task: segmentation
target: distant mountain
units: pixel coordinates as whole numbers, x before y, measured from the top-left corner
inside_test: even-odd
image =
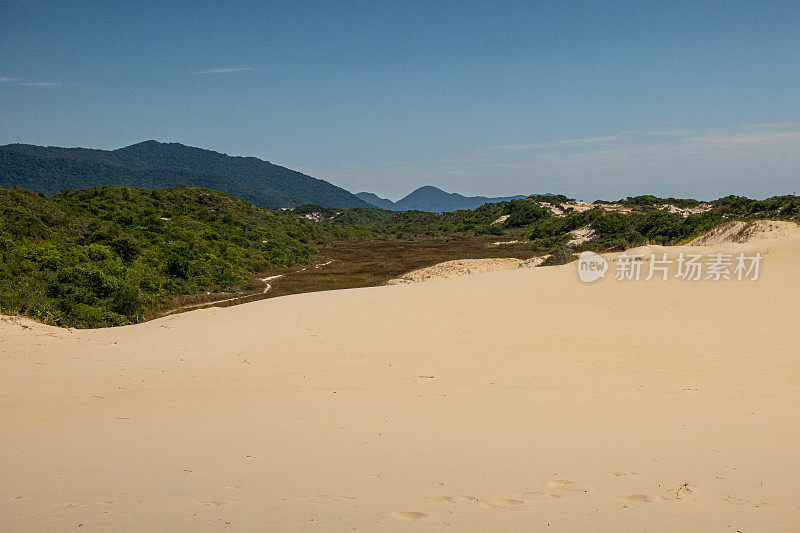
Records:
[[[430,186],[423,186],[396,202],[381,198],[370,192],[361,192],[356,195],[361,199],[377,207],[388,210],[400,211],[415,210],[431,212],[447,212],[459,210],[471,210],[488,203],[493,203],[525,198],[529,195],[521,195],[506,197],[487,197],[479,196],[469,197],[456,193],[448,193],[436,187]]]
[[[367,192],[360,192],[355,194],[359,198],[374,206],[378,207],[385,210],[395,210],[395,202],[384,198],[382,198],[373,193]]]
[[[234,157],[214,151],[172,143],[146,141],[112,151],[77,148],[46,147],[20,144],[0,145],[0,187],[16,186],[49,195],[68,189],[78,189],[111,185],[123,185],[152,189],[180,185],[201,186],[236,196],[258,206],[269,208],[289,207],[309,203],[330,207],[373,207],[351,193],[330,183],[278,165],[252,157]]]

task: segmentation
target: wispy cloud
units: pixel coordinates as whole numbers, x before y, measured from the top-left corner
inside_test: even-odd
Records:
[[[350,189],[371,190],[383,196],[400,197],[419,184],[429,183],[466,194],[507,194],[558,192],[589,200],[598,198],[613,199],[639,194],[692,197],[711,199],[730,194],[741,194],[753,197],[800,193],[800,124],[776,124],[735,125],[724,129],[683,129],[628,131],[611,135],[466,150],[443,157],[336,169],[317,169],[310,174],[331,177]]]
[[[588,145],[593,145],[601,143],[606,143],[620,140],[620,136],[609,136],[607,137],[596,137],[572,139],[544,142],[511,144],[489,147],[488,150],[538,150],[551,148],[568,147],[576,147]]]
[[[0,83],[28,87],[57,87],[67,85],[73,85],[68,83],[55,82],[51,81],[41,81],[25,80],[17,78],[5,76],[0,76]]]
[[[551,149],[571,148],[580,153],[603,151],[611,151],[638,146],[643,146],[655,143],[663,146],[667,144],[683,144],[687,146],[730,144],[748,144],[791,143],[800,141],[800,126],[787,123],[776,123],[774,124],[750,124],[727,129],[703,130],[653,130],[641,132],[625,132],[610,136],[582,138],[531,143],[510,144],[485,148],[484,150],[533,151],[547,151]]]
[[[642,133],[643,136],[654,137],[682,137],[687,135],[691,133],[691,130],[685,129],[680,129],[678,130],[656,130],[646,131]]]
[[[779,131],[775,132],[765,131],[756,131],[752,132],[739,134],[734,134],[727,132],[722,132],[711,134],[701,135],[690,137],[687,140],[691,142],[701,143],[720,144],[724,143],[731,144],[746,144],[761,143],[784,142],[800,142],[800,131]]]
[[[56,87],[64,85],[63,83],[46,81],[26,81],[22,82],[19,82],[16,84],[28,87]]]
[[[247,71],[254,70],[249,67],[225,67],[223,68],[215,68],[202,70],[197,72],[197,74],[212,74],[227,73]]]

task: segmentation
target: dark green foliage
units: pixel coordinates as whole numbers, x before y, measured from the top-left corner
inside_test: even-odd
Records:
[[[554,266],[568,263],[574,259],[573,252],[571,248],[565,245],[559,245],[553,249],[548,257],[541,264],[541,266]]]
[[[672,205],[681,208],[690,208],[698,206],[701,202],[693,199],[661,198],[650,195],[640,195],[642,196],[631,197],[613,202],[598,200],[595,204],[610,204],[612,203],[630,207],[649,208],[654,208],[663,205]]]
[[[615,212],[596,214],[590,225],[598,234],[598,248],[605,250],[619,250],[648,243],[666,245],[677,244],[706,232],[725,220],[721,217],[711,212],[702,214],[690,215],[686,217],[664,211],[652,211],[645,213],[633,213],[625,215]]]
[[[800,215],[800,196],[782,196],[774,197],[763,200],[753,200],[748,198],[735,196],[728,196],[714,202],[714,212],[738,217],[755,218],[768,218],[797,219]]]
[[[317,223],[286,211],[267,211],[230,196],[205,189],[184,187],[149,191],[118,186],[64,192],[49,198],[20,189],[0,189],[0,311],[7,313],[22,313],[57,325],[80,327],[114,326],[139,321],[177,295],[233,289],[245,284],[251,273],[311,260],[317,254],[309,244],[361,235],[357,229]]]
[[[537,222],[552,216],[549,211],[538,204],[537,202],[529,200],[512,200],[507,203],[503,213],[510,216],[504,223],[504,227],[512,228],[532,225]]]

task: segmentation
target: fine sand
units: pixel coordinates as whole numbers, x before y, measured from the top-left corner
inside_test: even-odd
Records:
[[[521,268],[414,284],[306,294],[189,312],[130,327],[89,331],[61,330],[10,317],[0,322],[0,530],[271,531],[796,531],[800,526],[800,329],[796,326],[800,287],[800,239],[775,237],[740,244],[724,242],[711,247],[647,248],[652,253],[761,252],[763,259],[758,281],[615,281],[613,261],[605,278],[588,285],[579,281],[575,264],[549,268]]]
[[[692,240],[689,244],[693,246],[711,246],[729,244],[755,243],[759,241],[765,241],[768,246],[769,241],[781,241],[800,237],[800,226],[794,222],[765,220],[758,220],[749,222],[734,221],[723,224],[702,236]]]
[[[486,258],[482,259],[463,259],[447,261],[428,267],[421,268],[407,273],[396,279],[388,280],[387,285],[393,285],[426,282],[434,279],[455,277],[518,268],[523,261],[515,258]]]

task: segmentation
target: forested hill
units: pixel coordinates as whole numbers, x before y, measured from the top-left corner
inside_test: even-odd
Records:
[[[147,141],[111,151],[80,148],[66,148],[13,144],[0,147],[0,186],[8,187],[15,186],[50,195],[64,190],[116,185],[153,189],[181,185],[204,187],[230,194],[258,206],[272,209],[309,203],[329,207],[373,207],[351,193],[330,183],[278,165],[252,157],[233,157],[218,152],[172,143]]]
[[[246,285],[253,273],[309,261],[318,254],[313,245],[333,239],[346,239],[359,236],[356,229],[318,223],[287,210],[265,210],[228,195],[203,188],[178,187],[150,191],[119,186],[62,192],[50,197],[16,188],[0,190],[0,314],[21,313],[52,324],[81,327],[112,326],[140,321],[176,296],[239,289]]]

